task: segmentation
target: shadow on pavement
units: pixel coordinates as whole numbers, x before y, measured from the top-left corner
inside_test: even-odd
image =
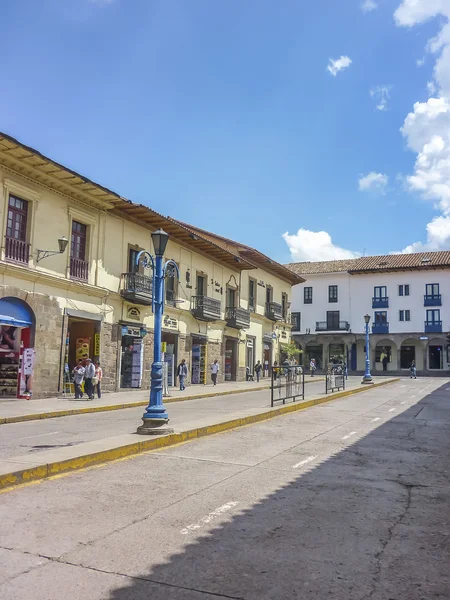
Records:
[[[143,572],[128,585],[112,591],[108,600],[174,599],[199,600],[207,598],[271,599],[310,598],[321,599],[428,600],[432,598],[450,598],[449,566],[450,562],[450,488],[448,478],[450,463],[450,403],[447,383],[420,402],[344,448],[336,443],[337,452],[320,464],[312,462],[308,472],[284,471],[275,475],[285,480],[276,491],[246,510],[234,509],[234,516],[201,536],[196,530],[182,552],[171,556],[166,563],[153,565],[147,572],[144,566],[152,560],[151,555],[142,555]],[[261,481],[270,480],[274,471],[257,467],[242,476]],[[164,539],[148,537],[149,554],[152,547],[164,546]]]

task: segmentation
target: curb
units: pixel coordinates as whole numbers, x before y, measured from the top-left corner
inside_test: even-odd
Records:
[[[143,407],[148,405],[148,400],[129,403],[98,406],[92,406],[76,409],[66,409],[55,411],[28,414],[9,417],[0,417],[0,425],[24,422],[29,421],[62,417],[100,412],[105,412],[130,408]],[[192,395],[181,397],[170,397],[164,398],[164,404],[194,400],[211,398],[242,393],[247,393],[266,390],[270,390],[270,386],[260,386],[245,390],[231,390],[219,392],[213,392],[201,395]],[[324,381],[324,378],[318,378],[313,381],[305,381],[305,384]]]
[[[76,471],[93,465],[105,463],[129,456],[135,455],[145,452],[159,449],[244,426],[256,423],[345,397],[365,392],[378,387],[398,382],[400,378],[374,384],[370,386],[341,391],[324,397],[300,403],[294,403],[272,410],[249,416],[165,436],[143,440],[135,443],[88,454],[74,458],[41,465],[28,469],[21,470],[0,475],[0,491],[21,484],[44,479],[58,474]]]

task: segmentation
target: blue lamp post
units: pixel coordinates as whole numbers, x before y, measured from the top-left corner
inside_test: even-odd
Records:
[[[163,258],[169,237],[167,233],[160,229],[151,234],[155,253],[155,259],[148,251],[141,251],[135,260],[138,266],[142,258],[144,266],[151,265],[153,274],[152,308],[154,315],[154,358],[151,370],[151,379],[150,400],[142,418],[143,424],[137,428],[137,433],[147,435],[161,435],[172,433],[173,429],[167,427],[169,417],[163,402],[163,364],[161,360],[161,340],[162,318],[164,310],[164,285],[166,274],[169,274],[168,268],[172,270],[172,275],[179,277],[178,265],[170,259],[163,264]]]
[[[369,338],[369,329],[370,315],[366,314],[364,317],[365,323],[366,356],[365,363],[365,373],[362,382],[364,384],[372,384],[373,382],[372,377],[370,371],[370,361]]]

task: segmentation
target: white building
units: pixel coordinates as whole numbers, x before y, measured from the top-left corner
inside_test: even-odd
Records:
[[[363,372],[365,364],[365,315],[370,314],[370,352],[372,373],[383,371],[383,355],[389,356],[385,367],[389,372],[406,373],[414,359],[419,374],[447,374],[450,369],[450,312],[450,251],[366,257],[356,259],[321,262],[290,263],[289,268],[306,279],[304,283],[294,286],[292,296],[293,337],[303,352],[303,362],[306,366],[313,356],[321,369],[334,360],[346,360],[350,372]]]

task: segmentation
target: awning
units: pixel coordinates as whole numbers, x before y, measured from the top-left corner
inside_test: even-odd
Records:
[[[33,325],[34,321],[34,317],[31,308],[24,302],[18,298],[12,297],[8,297],[0,299],[0,324],[18,327],[29,327]]]
[[[70,317],[73,317],[85,320],[89,320],[101,322],[103,319],[103,315],[99,314],[90,313],[86,311],[75,310],[73,309],[68,309],[66,308],[64,313]]]

